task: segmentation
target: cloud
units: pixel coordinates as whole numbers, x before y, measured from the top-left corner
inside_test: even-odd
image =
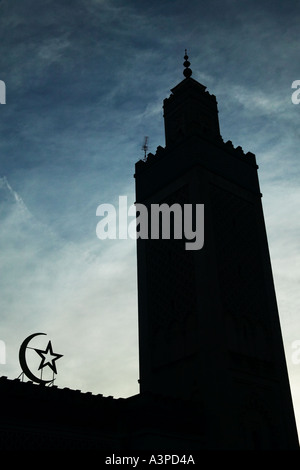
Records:
[[[6,372],[11,378],[19,374],[17,352],[22,340],[30,333],[44,328],[56,351],[65,354],[59,365],[58,384],[115,395],[134,394],[137,389],[137,326],[135,246],[133,241],[101,241],[96,238],[96,207],[102,203],[115,203],[120,195],[126,194],[134,201],[134,163],[144,155],[141,148],[145,136],[149,136],[149,151],[155,153],[156,146],[164,145],[162,101],[182,78],[183,49],[188,48],[194,78],[202,82],[219,101],[220,121],[223,138],[256,153],[280,312],[287,349],[291,338],[298,337],[299,325],[296,313],[299,304],[298,283],[298,203],[300,199],[298,177],[299,107],[291,104],[291,82],[299,78],[298,61],[299,12],[285,3],[221,1],[205,3],[193,0],[188,3],[169,1],[138,2],[131,0],[125,3],[106,0],[68,1],[68,0],[0,2],[1,55],[0,60],[1,78],[7,85],[7,104],[1,107],[0,154],[0,175],[6,174],[11,190],[1,213],[0,242],[5,249],[0,252],[1,273],[1,336],[8,348]],[[295,391],[298,385],[298,370],[291,367],[291,382]],[[22,197],[27,218],[21,210],[19,193]]]
[[[101,247],[99,239],[93,243],[66,243],[27,213],[20,213],[20,199],[17,197],[7,216],[1,220],[0,242],[6,249],[0,253],[1,276],[1,305],[2,319],[1,338],[7,345],[7,366],[1,366],[11,378],[19,374],[17,352],[22,340],[30,334],[39,331],[46,332],[53,342],[53,346],[65,356],[60,362],[57,384],[105,394],[129,395],[137,392],[137,316],[135,274],[135,247],[131,240],[119,242]]]

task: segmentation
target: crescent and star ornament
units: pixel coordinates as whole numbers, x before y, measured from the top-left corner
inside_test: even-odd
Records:
[[[26,358],[26,350],[30,341],[35,337],[41,335],[47,335],[44,333],[34,333],[26,338],[21,345],[19,352],[19,360],[23,373],[31,380],[36,383],[43,384],[53,382],[53,380],[45,380],[34,375],[30,369],[27,363]],[[49,341],[47,346],[45,350],[30,348],[36,351],[36,352],[42,359],[38,370],[40,370],[47,366],[53,371],[53,373],[57,374],[56,363],[54,362],[63,356],[63,355],[54,353],[53,352],[51,341]]]

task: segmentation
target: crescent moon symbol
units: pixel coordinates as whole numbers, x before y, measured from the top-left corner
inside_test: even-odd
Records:
[[[28,378],[34,382],[41,383],[39,384],[52,382],[52,380],[43,380],[35,376],[30,370],[27,364],[26,359],[26,349],[28,345],[32,338],[39,335],[47,335],[44,333],[35,333],[26,338],[21,345],[19,352],[19,361],[22,369],[25,374]]]

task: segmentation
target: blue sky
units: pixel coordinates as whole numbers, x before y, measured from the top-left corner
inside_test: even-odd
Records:
[[[154,153],[158,145],[164,146],[163,101],[183,78],[182,69],[184,50],[188,49],[194,78],[205,85],[217,97],[222,138],[256,154],[275,283],[296,414],[300,424],[300,365],[292,362],[292,343],[300,339],[299,294],[299,172],[299,106],[292,103],[292,81],[300,79],[299,60],[299,35],[300,11],[298,2],[268,1],[189,1],[55,0],[18,0],[14,2],[2,0],[0,4],[0,79],[6,83],[6,104],[0,107],[0,240],[1,338],[7,345],[7,363],[0,364],[1,374],[13,378],[19,376],[18,348],[25,337],[36,331],[46,332],[55,351],[65,355],[58,363],[57,385],[116,396],[128,396],[138,392],[137,303],[135,242],[131,240],[99,240],[96,236],[96,207],[103,203],[116,204],[120,195],[127,195],[129,204],[134,201],[134,165],[143,155],[142,146],[145,135],[149,136],[149,151]]]

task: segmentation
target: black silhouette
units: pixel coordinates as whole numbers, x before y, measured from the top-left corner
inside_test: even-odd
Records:
[[[204,246],[197,250],[186,250],[184,239],[137,239],[140,367],[140,394],[126,399],[117,399],[7,379],[0,378],[0,397],[5,406],[1,412],[0,449],[97,449],[109,453],[147,450],[152,451],[185,453],[200,450],[298,449],[298,440],[280,327],[264,221],[255,155],[222,140],[220,133],[216,98],[207,91],[205,86],[194,80],[186,52],[184,58],[184,79],[172,89],[170,97],[164,100],[164,113],[166,145],[137,163],[135,168],[136,202],[149,206],[153,203],[205,205]]]

